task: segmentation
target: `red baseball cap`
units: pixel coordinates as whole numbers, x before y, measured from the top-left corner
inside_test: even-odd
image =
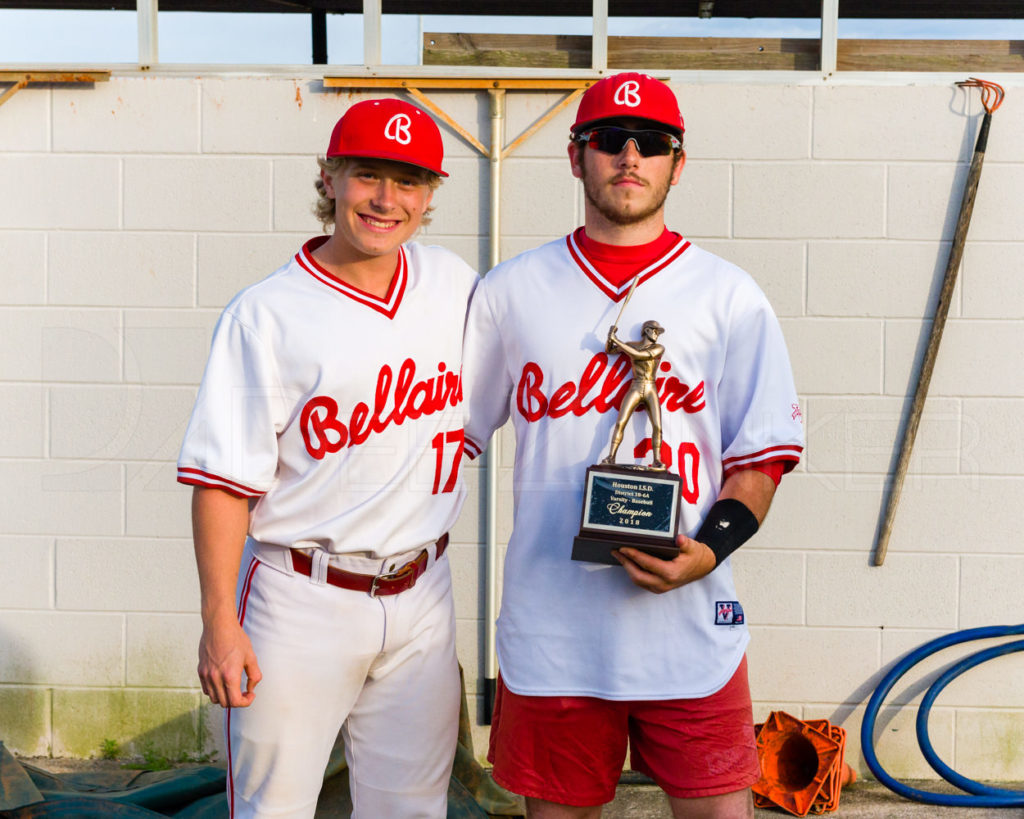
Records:
[[[576,134],[604,120],[628,117],[647,120],[664,126],[679,137],[686,130],[676,97],[668,85],[646,74],[627,72],[607,77],[594,84],[584,93],[578,108],[576,120],[571,129],[572,133]]]
[[[352,105],[338,121],[334,127],[326,153],[326,157],[367,157],[397,161],[423,168],[444,177],[449,175],[441,169],[443,157],[443,145],[440,131],[431,117],[420,109],[404,101],[396,99],[375,99],[362,101]]]

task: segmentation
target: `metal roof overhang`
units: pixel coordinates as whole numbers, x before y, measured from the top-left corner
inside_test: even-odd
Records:
[[[821,0],[714,0],[702,3],[697,0],[609,0],[609,17],[697,17],[700,5],[710,5],[711,16],[739,18],[819,18],[822,11]],[[839,13],[840,18],[908,19],[1024,19],[1024,2],[1020,0],[894,0],[885,4],[874,0],[840,0]],[[277,13],[363,13],[363,0],[159,0],[159,11]],[[474,15],[591,16],[593,9],[592,0],[563,0],[556,4],[546,0],[477,0],[472,5]],[[83,10],[136,10],[135,0],[66,0],[59,2],[32,0],[4,0],[4,8]],[[465,0],[383,0],[383,14],[411,14],[466,15]]]

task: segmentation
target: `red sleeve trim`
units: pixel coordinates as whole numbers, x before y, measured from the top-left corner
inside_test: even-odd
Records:
[[[785,444],[769,447],[753,453],[723,459],[723,467],[730,468],[739,464],[788,458],[798,461],[803,451],[803,446],[791,444]]]
[[[464,453],[472,460],[474,460],[482,453],[483,449],[479,444],[467,437],[464,438]]]
[[[799,461],[803,451],[803,447],[795,444],[783,444],[765,448],[756,452],[724,459],[722,464],[723,472],[723,478],[727,478],[736,471],[774,462],[782,463],[783,474],[793,469]]]
[[[782,468],[779,474],[779,481],[785,473],[792,472],[794,467],[800,462],[800,458],[779,458],[772,461],[762,461],[752,464],[737,464],[728,468],[722,472],[722,479],[727,480],[733,475],[746,469],[757,469],[772,478],[772,474],[761,468],[771,464],[778,464]],[[775,481],[775,485],[778,486],[778,481]]]
[[[746,469],[757,471],[762,473],[769,477],[777,488],[785,471],[785,465],[783,461],[771,461],[758,463],[744,468],[737,468],[734,473],[743,471]]]
[[[178,482],[189,485],[223,490],[236,497],[243,498],[252,498],[261,497],[265,492],[251,488],[231,480],[196,468],[186,467],[179,467],[177,477]]]

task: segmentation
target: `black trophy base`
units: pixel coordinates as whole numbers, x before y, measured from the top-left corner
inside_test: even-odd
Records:
[[[572,560],[613,565],[621,565],[617,559],[611,554],[612,550],[627,546],[664,560],[674,559],[679,553],[679,548],[674,544],[659,545],[646,543],[617,541],[597,538],[592,536],[575,536],[571,556]]]
[[[627,465],[599,464],[587,468],[579,535],[575,537],[571,556],[573,560],[615,565],[620,565],[611,554],[613,550],[627,545],[662,559],[672,559],[680,553],[675,540],[678,521],[682,478],[664,470]]]

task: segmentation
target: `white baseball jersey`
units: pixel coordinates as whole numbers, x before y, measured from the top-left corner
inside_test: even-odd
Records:
[[[343,283],[318,265],[311,254],[327,237],[308,241],[293,259],[266,279],[242,291],[226,307],[215,330],[210,355],[178,462],[179,482],[222,489],[255,500],[249,534],[259,542],[297,548],[319,547],[333,553],[364,553],[369,557],[386,558],[435,540],[453,525],[466,493],[459,470],[463,450],[461,348],[467,301],[479,278],[458,256],[442,248],[411,243],[399,247],[399,261],[389,293],[381,299]]]
[[[749,638],[727,560],[703,579],[659,596],[635,586],[623,569],[571,561],[573,538],[579,531],[585,471],[606,455],[619,404],[632,382],[629,358],[605,353],[606,337],[632,281],[614,287],[587,262],[571,235],[516,257],[492,270],[476,289],[467,326],[464,374],[467,391],[466,449],[474,457],[511,414],[516,436],[514,527],[506,558],[497,647],[502,676],[509,689],[518,694],[594,696],[610,699],[663,699],[707,696],[726,683],[740,662]],[[739,467],[781,460],[791,469],[802,454],[802,425],[787,352],[779,325],[764,295],[746,272],[680,238],[666,254],[645,268],[619,325],[619,339],[640,340],[643,321],[655,319],[666,329],[657,342],[665,347],[656,384],[661,401],[663,432],[662,460],[683,479],[679,530],[693,537],[716,499],[725,475]],[[619,463],[650,463],[650,426],[642,410],[629,421],[618,456]]]

